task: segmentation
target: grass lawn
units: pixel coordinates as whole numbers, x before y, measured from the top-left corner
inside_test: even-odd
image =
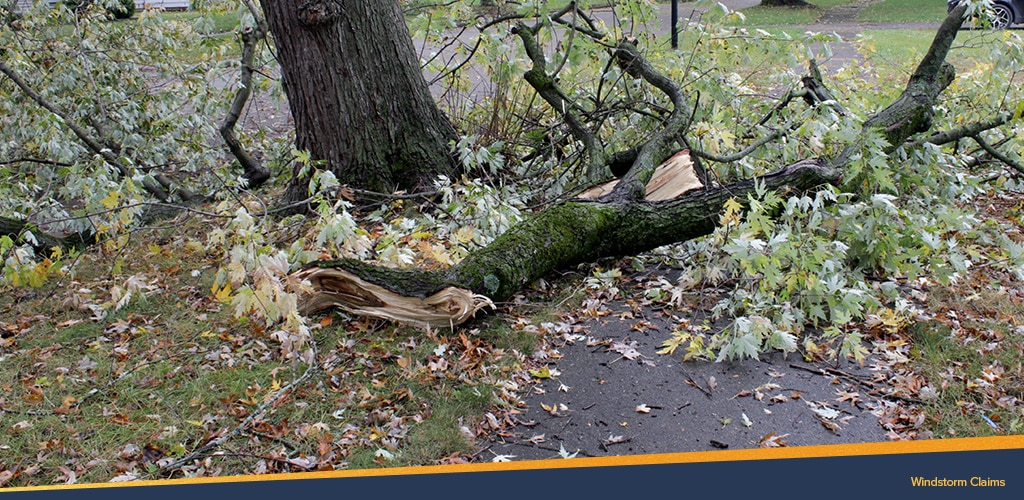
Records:
[[[857,19],[862,22],[884,22],[889,23],[912,22],[940,22],[946,17],[946,4],[939,0],[922,1],[916,0],[887,0],[869,5],[860,11]]]

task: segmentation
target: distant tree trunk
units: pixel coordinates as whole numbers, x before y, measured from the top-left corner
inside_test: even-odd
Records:
[[[397,0],[312,0],[303,1],[264,0],[262,4],[275,43],[282,72],[283,84],[295,122],[297,149],[309,151],[314,160],[323,160],[341,181],[355,187],[381,191],[414,187],[440,173],[449,173],[456,167],[448,146],[457,136],[452,125],[436,105],[422,76],[411,38]],[[308,177],[298,175],[302,165],[296,165],[295,176],[285,196],[287,202],[306,198]]]
[[[814,7],[813,5],[803,0],[761,0],[760,5],[768,7]]]

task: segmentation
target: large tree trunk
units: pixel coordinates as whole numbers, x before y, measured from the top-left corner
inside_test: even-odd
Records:
[[[761,0],[760,5],[768,7],[794,7],[805,8],[816,7],[812,4],[810,4],[803,0]]]
[[[453,127],[434,102],[421,72],[410,36],[397,0],[264,0],[262,4],[276,45],[283,84],[295,122],[297,149],[309,151],[313,160],[323,160],[340,181],[355,187],[387,192],[397,188],[412,188],[439,173],[450,173],[455,165],[447,145],[457,137]],[[305,199],[309,178],[298,174],[303,166],[295,165],[295,176],[286,195],[286,202]]]
[[[742,202],[755,187],[751,179],[721,187],[694,190],[670,200],[652,201],[632,195],[630,184],[647,185],[654,168],[648,164],[654,153],[639,154],[631,169],[610,194],[593,200],[576,199],[561,203],[518,224],[483,249],[474,252],[449,270],[432,272],[388,269],[350,260],[315,262],[297,275],[310,280],[314,289],[301,302],[305,312],[333,306],[364,314],[436,325],[468,319],[476,308],[505,299],[529,283],[551,271],[602,258],[634,254],[711,233],[717,225],[724,202],[733,197]],[[904,144],[908,138],[929,128],[936,98],[951,80],[952,70],[944,61],[961,23],[965,7],[955,9],[939,29],[929,51],[909,81],[904,93],[891,105],[863,123],[864,133],[882,133],[894,147]],[[834,159],[805,160],[780,169],[759,179],[767,188],[805,190],[840,180],[857,144],[851,144]],[[619,47],[620,62],[671,95],[680,90],[653,71],[629,43]],[[429,312],[420,317],[408,311],[423,305]],[[643,149],[649,151],[662,149],[653,139]],[[394,303],[403,311],[399,315],[389,314]],[[677,95],[672,99],[678,109],[684,101]],[[467,291],[460,295],[452,292],[453,287]],[[441,313],[446,309],[451,313],[446,319]]]

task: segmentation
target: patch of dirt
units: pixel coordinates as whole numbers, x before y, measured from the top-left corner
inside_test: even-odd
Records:
[[[881,0],[860,0],[855,2],[848,4],[834,6],[827,9],[817,18],[817,23],[824,24],[834,24],[853,23],[857,22],[857,18],[860,11],[871,4],[877,3]]]

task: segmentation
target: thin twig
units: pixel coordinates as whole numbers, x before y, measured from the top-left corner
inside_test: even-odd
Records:
[[[1024,174],[1024,166],[1002,153],[997,149],[989,144],[978,134],[976,134],[971,137],[977,143],[990,155],[998,160]]]
[[[168,472],[179,468],[204,455],[240,434],[268,408],[282,397],[307,380],[319,368],[315,362],[310,364],[302,375],[276,392],[272,397],[263,402],[260,406],[231,431],[212,441],[192,452],[182,458],[160,468],[160,472]]]

